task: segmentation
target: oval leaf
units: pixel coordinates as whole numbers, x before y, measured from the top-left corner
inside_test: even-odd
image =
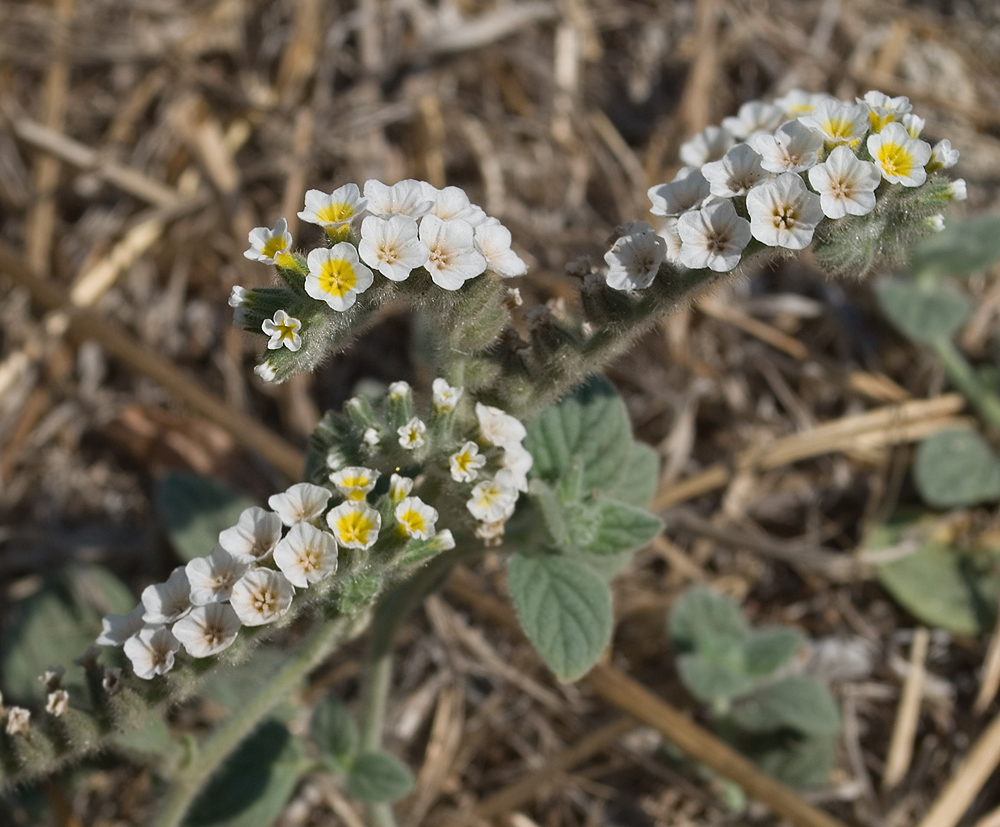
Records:
[[[742,645],[748,633],[748,627],[738,606],[729,598],[704,587],[695,587],[688,590],[674,606],[669,619],[669,633],[676,646],[684,651],[694,651],[706,656],[727,653]]]
[[[365,802],[391,802],[408,794],[414,788],[414,779],[409,769],[395,758],[383,752],[369,751],[358,755],[353,764],[347,778],[347,792],[353,797]]]
[[[911,253],[911,265],[918,276],[938,277],[943,276],[967,276],[984,269],[1000,258],[1000,215],[988,215],[951,224],[942,232],[923,240],[915,245]]]
[[[914,481],[923,499],[932,506],[943,508],[966,506],[1000,499],[1000,460],[985,440],[974,432],[962,430],[941,431],[923,441],[917,449],[914,462]]]
[[[610,589],[602,578],[583,563],[564,557],[522,554],[512,556],[509,566],[508,586],[522,627],[541,657],[560,681],[568,682],[576,680],[586,674],[602,654],[610,641],[613,623]]]
[[[750,691],[754,685],[754,678],[742,672],[720,663],[708,660],[696,654],[683,654],[677,660],[678,672],[686,688],[698,699],[707,702],[736,697]]]
[[[343,703],[332,697],[325,697],[315,708],[311,718],[310,733],[312,740],[322,753],[330,759],[338,770],[347,771],[357,744],[357,730],[354,722]]]
[[[879,304],[884,314],[897,329],[911,340],[922,343],[929,343],[938,338],[951,338],[962,326],[968,317],[970,310],[967,299],[948,285],[939,283],[921,283],[900,279],[888,279],[877,284],[875,290]]]
[[[774,628],[755,631],[743,642],[743,652],[746,672],[759,678],[768,677],[790,661],[803,646],[805,642],[805,636],[794,628]]]
[[[220,532],[236,524],[243,510],[254,505],[252,501],[222,483],[206,477],[176,472],[166,475],[157,485],[154,499],[157,512],[167,532],[172,546],[180,558],[186,561],[209,554],[217,543]]]
[[[836,734],[840,728],[839,712],[828,690],[815,680],[805,676],[793,675],[763,686],[733,703],[731,714],[738,726],[752,732],[768,732],[789,728],[807,735],[827,736]]]

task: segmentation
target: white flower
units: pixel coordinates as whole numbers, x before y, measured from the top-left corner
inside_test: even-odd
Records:
[[[281,217],[270,231],[264,227],[255,228],[249,234],[250,249],[244,252],[244,258],[270,264],[281,264],[290,258],[290,249],[292,242],[292,236],[287,230],[287,221]]]
[[[965,179],[959,178],[950,182],[947,188],[947,194],[950,199],[956,201],[962,201],[967,199],[967,185]]]
[[[454,549],[456,545],[453,535],[450,529],[443,529],[435,534],[434,539],[437,546],[440,551],[446,551]]]
[[[247,303],[248,290],[241,286],[237,285],[232,288],[228,301],[229,306],[233,308],[237,308],[241,307]]]
[[[407,396],[412,396],[412,388],[407,381],[398,380],[389,385],[387,391],[389,396],[394,399],[400,399]]]
[[[425,442],[426,426],[419,418],[413,417],[404,425],[398,428],[397,432],[399,436],[399,443],[405,450],[414,450],[424,446]]]
[[[526,437],[527,433],[524,425],[517,419],[498,408],[485,405],[477,402],[475,410],[480,429],[481,438],[488,444],[505,448],[513,444],[520,444]]]
[[[368,289],[373,284],[373,275],[371,270],[360,262],[356,248],[348,242],[339,242],[331,248],[318,248],[311,251],[307,259],[309,272],[306,278],[304,287],[307,294],[313,298],[325,302],[334,310],[345,311],[356,303],[357,295]]]
[[[46,706],[46,712],[56,717],[62,716],[69,709],[69,693],[64,689],[58,689],[48,694]]]
[[[394,510],[395,519],[401,531],[408,537],[415,539],[426,540],[435,534],[435,524],[439,516],[437,510],[423,502],[419,497],[407,497],[400,502]]]
[[[859,160],[848,146],[837,146],[830,154],[825,162],[808,170],[809,183],[820,195],[822,211],[827,217],[837,219],[848,215],[865,215],[873,210],[876,202],[874,192],[881,181],[881,173],[874,164]]]
[[[901,96],[892,98],[880,92],[870,91],[861,99],[856,99],[858,103],[863,103],[868,105],[870,111],[869,116],[874,133],[880,132],[888,123],[898,121],[906,114],[910,112],[912,108],[907,97]]]
[[[715,126],[709,126],[702,132],[682,144],[679,150],[680,159],[686,165],[692,167],[699,167],[705,163],[720,159],[735,143],[734,137],[725,129]]]
[[[355,501],[347,501],[328,512],[326,519],[339,544],[347,548],[368,549],[376,542],[381,526],[381,516],[378,511],[363,502]]]
[[[747,195],[746,207],[750,216],[752,236],[766,245],[784,247],[790,249],[804,249],[811,240],[815,226],[823,219],[820,197],[807,190],[801,178],[793,173],[786,173],[753,189]]]
[[[146,610],[145,606],[141,603],[128,613],[123,615],[114,614],[105,616],[102,620],[102,632],[95,642],[99,645],[112,646],[122,646],[125,641],[143,628],[145,624],[143,617]]]
[[[273,382],[276,376],[276,370],[266,361],[258,365],[254,369],[254,373],[260,377],[264,382]]]
[[[791,90],[782,97],[775,99],[774,104],[783,110],[788,118],[796,118],[811,113],[817,105],[825,100],[829,100],[830,96],[823,93],[809,93],[797,88]]]
[[[723,118],[721,123],[722,127],[736,137],[745,139],[755,132],[764,131],[773,132],[785,119],[783,110],[779,106],[765,103],[760,101],[749,101],[740,106],[737,116]]]
[[[290,316],[282,309],[277,309],[274,314],[273,319],[264,319],[261,326],[264,333],[270,337],[267,348],[273,350],[285,347],[294,352],[298,351],[302,344],[302,338],[299,333],[302,323],[300,319]]]
[[[266,568],[255,568],[246,572],[234,586],[230,603],[241,623],[247,626],[255,626],[270,623],[282,617],[290,608],[294,591],[293,586],[283,574]]]
[[[508,470],[500,470],[493,480],[486,480],[476,485],[472,490],[470,499],[466,503],[468,511],[478,520],[488,523],[493,523],[505,519],[511,515],[519,493]]]
[[[305,196],[305,210],[296,214],[301,220],[328,228],[336,228],[348,223],[365,209],[366,199],[361,197],[359,188],[353,183],[349,183],[328,194],[318,190],[309,190]]]
[[[363,467],[353,466],[344,468],[330,474],[329,479],[347,499],[363,501],[368,493],[374,488],[380,472]]]
[[[466,221],[472,226],[476,226],[486,218],[485,213],[478,207],[471,203],[466,192],[461,188],[454,186],[448,186],[442,189],[438,189],[423,180],[420,184],[424,197],[432,202],[429,214],[445,221],[460,219]]]
[[[330,533],[321,530],[308,523],[298,523],[290,529],[287,535],[279,542],[274,552],[274,562],[294,586],[304,588],[322,580],[336,572],[338,564],[338,554],[336,541]]]
[[[432,384],[433,402],[434,410],[439,413],[449,413],[455,410],[457,404],[462,395],[464,388],[460,387],[453,387],[448,384],[447,380],[439,377],[434,379]]]
[[[272,552],[281,535],[282,522],[280,516],[257,506],[253,506],[242,512],[236,526],[223,530],[219,536],[219,544],[227,551],[239,560],[246,563],[259,563],[266,559]]]
[[[959,158],[959,152],[952,148],[951,142],[947,139],[943,139],[933,146],[931,157],[927,165],[927,171],[930,172],[940,169],[953,167],[957,162]]]
[[[473,482],[478,475],[478,470],[486,464],[486,457],[480,454],[476,443],[468,440],[460,450],[449,457],[450,475],[457,482]]]
[[[709,183],[699,169],[685,167],[678,172],[670,183],[657,185],[648,189],[647,194],[652,204],[650,211],[653,215],[666,216],[674,216],[699,206],[710,193]]]
[[[664,240],[666,247],[666,252],[665,256],[666,260],[675,263],[680,263],[680,257],[681,241],[677,226],[677,217],[667,217],[657,234]]]
[[[268,504],[272,510],[278,514],[284,525],[291,526],[301,522],[312,522],[318,519],[327,506],[331,493],[327,488],[307,483],[299,483],[291,486],[285,492],[273,495],[268,500]]]
[[[190,586],[184,566],[178,566],[171,573],[166,582],[147,586],[142,592],[141,601],[145,609],[143,619],[145,623],[154,625],[170,623],[185,615],[191,609],[190,596]]]
[[[912,138],[918,138],[922,133],[926,123],[924,119],[912,113],[908,113],[903,116],[900,121]]]
[[[249,559],[238,559],[220,545],[216,545],[208,556],[191,559],[185,567],[190,587],[190,601],[195,607],[229,600],[233,586],[246,571],[250,563]]]
[[[512,278],[522,276],[527,272],[526,264],[511,248],[511,232],[496,219],[491,218],[474,227],[474,242],[476,249],[485,257],[487,270],[496,274],[503,278]]]
[[[28,732],[31,712],[28,709],[15,706],[11,706],[7,712],[6,734],[11,735]]]
[[[864,104],[846,104],[836,100],[829,99],[818,104],[810,114],[803,115],[799,120],[802,124],[821,133],[826,143],[840,145],[854,145],[867,133],[869,126],[869,108]]]
[[[619,291],[645,289],[653,282],[666,255],[667,245],[664,239],[655,232],[649,224],[641,221],[629,223],[625,235],[618,238],[603,258],[608,265],[607,283],[609,287]]]
[[[209,657],[226,649],[235,641],[241,625],[239,617],[232,606],[222,603],[211,603],[194,609],[191,614],[173,625],[172,633],[183,645],[188,654],[197,658]]]
[[[390,501],[394,503],[398,503],[408,496],[412,490],[414,483],[414,479],[407,477],[403,477],[395,473],[390,476],[389,497]]]
[[[528,492],[528,482],[527,475],[533,464],[533,458],[530,452],[520,444],[511,444],[505,447],[501,463],[502,467],[511,473],[513,483],[520,492]]]
[[[945,228],[945,220],[943,214],[939,213],[928,217],[925,220],[926,225],[934,232],[942,232]]]
[[[467,280],[479,276],[486,270],[487,262],[483,255],[474,247],[474,228],[465,220],[444,220],[433,214],[424,217],[420,222],[419,237],[431,252],[425,266],[435,284],[447,290],[458,290]]]
[[[422,217],[435,205],[433,199],[425,196],[420,182],[412,179],[407,179],[390,186],[371,178],[364,185],[364,195],[367,200],[367,210],[374,215],[384,217],[395,215],[409,216],[415,219]]]
[[[357,249],[361,260],[391,280],[398,282],[406,280],[413,269],[425,265],[430,254],[429,250],[419,238],[416,220],[408,215],[391,215],[387,218],[368,216],[363,220],[361,228],[361,240]]]
[[[180,643],[168,628],[161,626],[144,628],[124,643],[124,652],[131,661],[135,675],[141,679],[148,680],[157,675],[164,675],[173,668],[176,653],[180,648]]]
[[[752,146],[761,156],[761,166],[767,171],[777,173],[802,171],[815,164],[824,145],[824,137],[797,120],[785,122],[773,135],[758,133],[751,142]]]
[[[926,179],[925,166],[931,158],[932,150],[928,143],[912,138],[901,123],[889,122],[879,132],[868,137],[867,146],[869,152],[885,179],[891,183],[898,183],[908,187],[915,187],[923,184]]]
[[[681,263],[692,269],[709,269],[719,272],[726,272],[733,269],[739,263],[743,250],[751,239],[750,223],[737,215],[733,204],[727,200],[714,200],[701,210],[691,211],[679,216],[677,228],[682,241],[680,256]]]
[[[381,437],[377,429],[373,427],[369,427],[364,432],[362,438],[366,445],[372,448],[377,447],[381,441]]]
[[[744,195],[754,186],[768,179],[770,175],[761,167],[761,156],[747,144],[741,143],[729,150],[721,160],[708,163],[702,167],[701,172],[709,184],[711,195],[724,198]]]

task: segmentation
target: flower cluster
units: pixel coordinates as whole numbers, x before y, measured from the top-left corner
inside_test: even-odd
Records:
[[[721,128],[714,125],[681,146],[680,159],[686,164],[671,182],[650,187],[651,213],[664,219],[659,234],[646,222],[631,223],[604,257],[608,265],[607,284],[618,291],[648,288],[665,260],[688,268],[727,272],[735,269],[750,246],[800,250],[809,245],[822,221],[869,215],[893,187],[920,188],[933,172],[953,166],[959,156],[947,139],[932,145],[920,138],[925,122],[911,112],[909,100],[872,91],[852,103],[795,90],[771,104],[758,101],[744,103],[735,117],[724,118]],[[939,201],[964,199],[966,183],[959,178],[933,195]]]
[[[170,671],[181,648],[197,659],[216,655],[233,645],[241,628],[270,624],[288,615],[297,590],[306,590],[336,574],[345,554],[352,569],[362,567],[367,555],[380,554],[381,563],[421,561],[456,546],[450,529],[438,529],[439,511],[418,495],[427,492],[442,500],[464,502],[466,513],[473,518],[472,532],[489,542],[500,538],[521,491],[526,491],[532,456],[521,444],[527,433],[520,422],[499,409],[476,402],[473,417],[462,389],[436,378],[430,414],[426,422],[413,414],[413,391],[405,381],[390,385],[380,417],[364,398],[356,397],[345,405],[349,418],[364,425],[363,434],[353,434],[354,450],[365,451],[365,464],[345,464],[343,451],[327,450],[321,484],[301,482],[268,499],[269,510],[255,506],[244,510],[236,525],[222,531],[212,552],[174,569],[166,581],[146,587],[139,603],[129,614],[105,616],[97,644],[122,646],[138,678],[149,679]],[[426,465],[423,473],[394,472]]]

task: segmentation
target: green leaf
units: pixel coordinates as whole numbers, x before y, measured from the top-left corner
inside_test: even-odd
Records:
[[[950,338],[962,327],[969,315],[970,309],[967,299],[951,287],[942,283],[916,283],[911,280],[897,279],[887,279],[876,284],[875,291],[881,309],[892,324],[902,333],[913,341],[927,344],[938,338]]]
[[[658,487],[660,475],[660,458],[658,453],[648,445],[640,442],[632,442],[629,458],[621,478],[613,491],[607,491],[607,496],[620,502],[648,510]]]
[[[669,617],[669,633],[676,646],[683,651],[692,651],[708,656],[729,652],[742,645],[748,633],[747,624],[739,608],[734,601],[705,587],[696,586],[690,589],[683,595],[674,607]]]
[[[678,656],[677,665],[679,675],[686,688],[698,699],[707,702],[733,698],[752,690],[756,679],[737,668],[695,654],[689,653]]]
[[[357,728],[345,706],[336,698],[328,696],[321,700],[314,710],[311,718],[310,733],[312,740],[322,753],[330,759],[336,769],[341,772],[347,772],[351,765],[351,761],[357,746]]]
[[[268,683],[275,673],[287,659],[289,653],[273,645],[263,645],[254,650],[251,658],[246,662],[211,671],[199,689],[198,695],[217,704],[232,712],[236,712],[253,696]]]
[[[594,665],[609,643],[613,626],[613,619],[610,590],[604,580],[584,564],[568,557],[522,554],[512,556],[509,566],[508,586],[522,627],[544,661],[561,681],[570,682],[582,677]]]
[[[988,215],[949,224],[945,230],[921,241],[911,250],[911,266],[918,277],[965,276],[974,274],[985,269],[1000,258],[1000,215]]]
[[[593,377],[574,393],[547,409],[529,424],[525,446],[534,458],[532,474],[555,486],[569,472],[576,457],[583,463],[579,481],[584,494],[594,491],[607,491],[613,496],[631,452],[631,430],[625,406],[610,383],[599,377]]]
[[[747,673],[761,678],[768,677],[790,661],[803,646],[805,642],[805,636],[797,630],[792,628],[779,627],[752,631],[747,639],[743,642],[742,649]]]
[[[913,467],[914,481],[921,496],[929,505],[942,508],[961,507],[997,500],[1000,496],[1000,460],[985,440],[974,432],[963,430],[948,430],[939,432],[924,440],[917,449]]]
[[[550,537],[554,544],[561,547],[567,542],[568,530],[565,508],[554,489],[540,479],[532,479],[529,484],[529,494],[534,504],[543,518]]]
[[[355,760],[347,777],[346,791],[353,797],[365,802],[391,802],[408,794],[413,788],[415,783],[412,774],[408,768],[395,758],[383,752],[370,751],[359,754]]]
[[[836,754],[835,739],[828,736],[803,736],[786,732],[759,736],[748,743],[740,743],[740,748],[765,772],[790,787],[800,790],[812,789],[825,784],[835,764]]]
[[[172,757],[178,754],[182,749],[181,745],[171,737],[169,730],[163,718],[158,713],[146,717],[139,729],[128,729],[112,736],[111,741],[114,748],[128,755],[142,759]]]
[[[209,478],[190,474],[176,472],[166,475],[156,486],[154,501],[157,512],[168,534],[172,546],[180,558],[186,561],[209,554],[217,543],[220,532],[236,524],[242,511],[254,505],[252,501],[222,483]]]
[[[289,733],[286,726],[270,718],[247,738],[198,797],[186,821],[187,827],[259,827],[272,824],[283,810],[307,764],[301,742]]]
[[[806,676],[792,675],[760,687],[749,694],[733,702],[730,715],[740,728],[753,732],[767,732],[789,728],[808,735],[834,735],[840,730],[840,715],[829,691],[815,680]]]
[[[39,590],[15,607],[13,624],[6,632],[0,664],[0,682],[7,701],[23,701],[27,703],[39,697],[42,691],[38,678],[49,668],[59,665],[66,667],[64,682],[68,684],[83,684],[83,669],[72,663],[94,643],[102,628],[101,619],[105,614],[125,614],[136,605],[136,600],[127,587],[113,574],[100,566],[73,566],[48,577]]]
[[[598,499],[593,506],[597,514],[597,518],[593,533],[579,544],[582,551],[599,555],[608,555],[636,550],[651,542],[663,529],[663,523],[659,518],[644,509],[608,500]]]

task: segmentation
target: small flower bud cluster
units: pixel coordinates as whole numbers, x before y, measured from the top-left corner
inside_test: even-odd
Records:
[[[372,178],[361,187],[350,182],[329,194],[314,189],[306,193],[305,209],[297,214],[301,220],[324,227],[327,244],[302,255],[292,252],[292,240],[285,219],[279,219],[272,229],[256,228],[249,234],[250,248],[243,254],[249,259],[275,265],[294,292],[250,290],[236,286],[230,298],[236,324],[268,336],[267,350],[299,352],[312,326],[323,336],[322,325],[316,324],[317,301],[336,313],[346,313],[376,282],[375,271],[392,283],[406,282],[416,271],[445,291],[458,291],[468,280],[490,273],[503,279],[524,275],[526,264],[511,250],[511,234],[501,223],[472,202],[464,190],[453,186],[438,189],[424,181],[406,180],[390,186]],[[256,372],[268,382],[277,377],[271,359],[266,359]],[[274,307],[276,297],[267,293],[284,294],[284,302]]]
[[[608,285],[617,290],[642,290],[650,285],[665,260],[693,270],[728,272],[737,267],[751,245],[799,250],[808,246],[822,224],[871,214],[879,201],[899,198],[898,188],[922,188],[932,172],[954,166],[959,155],[945,139],[933,146],[919,138],[925,122],[912,113],[908,99],[871,92],[851,103],[795,90],[771,104],[756,101],[745,103],[736,114],[681,145],[682,168],[672,181],[649,189],[652,213],[665,219],[658,234],[646,221],[629,225],[606,255]],[[961,179],[928,190],[919,214],[910,216],[914,233],[925,230],[932,205],[965,198],[965,183]],[[905,221],[908,210],[898,211]]]

